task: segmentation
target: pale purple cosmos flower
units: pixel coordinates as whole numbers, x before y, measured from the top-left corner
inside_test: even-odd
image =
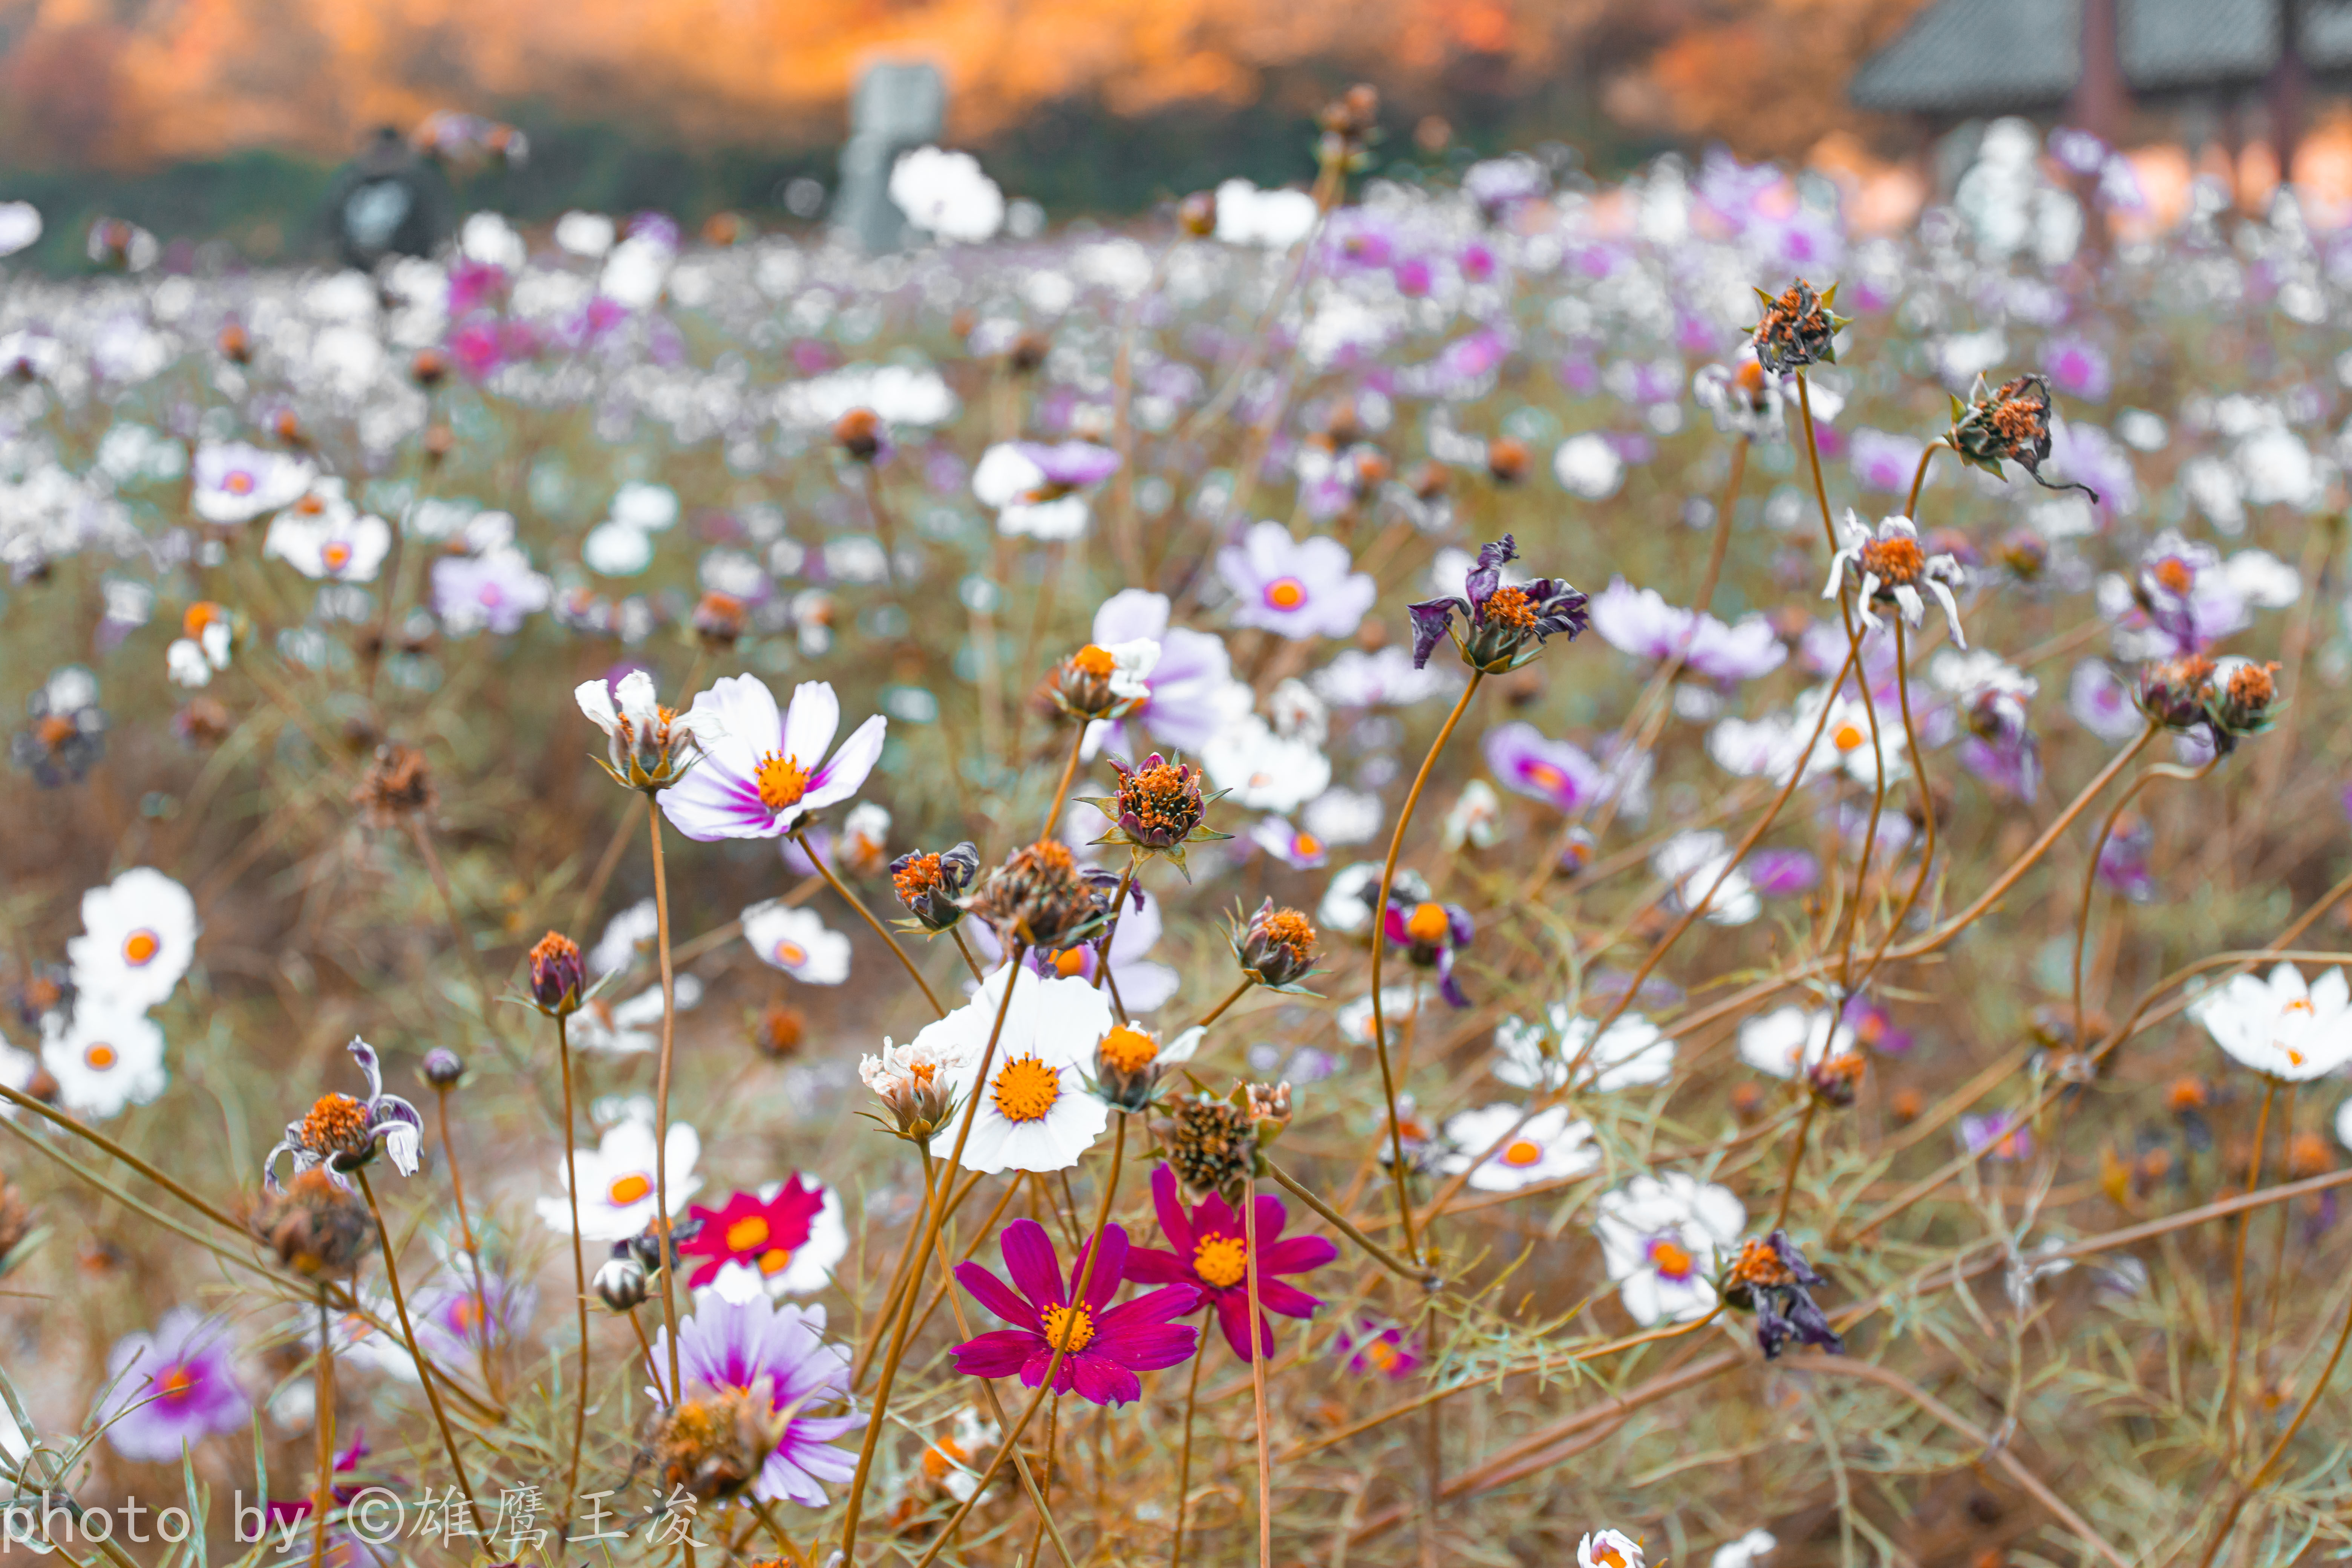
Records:
[[[1812,852],[1800,848],[1766,848],[1752,852],[1744,866],[1754,891],[1766,898],[1786,897],[1810,890],[1820,880],[1821,869],[1819,858]]]
[[[2139,499],[2136,470],[2129,451],[2100,426],[2056,418],[2052,423],[2053,447],[2048,463],[2068,478],[2094,492],[2099,499],[2097,505],[2112,515],[2128,515],[2137,510]]]
[[[1107,599],[1093,617],[1092,642],[1107,649],[1141,639],[1157,643],[1160,656],[1143,680],[1148,693],[1141,704],[1119,721],[1092,725],[1087,742],[1089,756],[1105,744],[1128,755],[1138,750],[1128,726],[1138,725],[1156,742],[1185,752],[1197,753],[1255,705],[1255,693],[1233,676],[1230,655],[1215,635],[1170,625],[1170,601],[1165,595],[1128,588]]]
[[[689,1390],[698,1385],[718,1392],[748,1392],[768,1380],[775,1411],[784,1417],[782,1434],[751,1489],[751,1496],[764,1501],[784,1500],[816,1508],[827,1502],[822,1482],[851,1480],[857,1470],[854,1456],[831,1446],[833,1439],[864,1427],[868,1417],[860,1412],[817,1417],[804,1410],[850,1403],[849,1352],[824,1340],[826,1319],[824,1307],[777,1306],[763,1295],[731,1302],[714,1295],[703,1298],[678,1334],[678,1378]],[[667,1328],[656,1333],[650,1362],[660,1376],[667,1367]],[[652,1391],[668,1404],[677,1402],[666,1383]]]
[[[1482,743],[1486,760],[1498,783],[1514,792],[1547,803],[1565,814],[1573,814],[1600,798],[1605,787],[1601,767],[1587,753],[1569,742],[1549,740],[1529,723],[1510,723],[1489,731]]]
[[[2012,1125],[2017,1118],[2003,1113],[1965,1114],[1959,1119],[1962,1139],[1969,1152],[1984,1153],[1988,1159],[1999,1162],[2017,1162],[2030,1157],[2033,1145],[2031,1131],[2022,1125]]]
[[[1361,1376],[1377,1375],[1402,1382],[1419,1369],[1424,1360],[1420,1338],[1397,1322],[1366,1317],[1359,1319],[1353,1327],[1339,1331],[1335,1338],[1334,1352],[1350,1373]]]
[[[1116,1224],[1103,1228],[1101,1255],[1088,1277],[1082,1247],[1066,1279],[1052,1242],[1042,1225],[1024,1217],[1005,1227],[999,1247],[1013,1284],[1009,1286],[983,1265],[970,1260],[956,1266],[956,1279],[973,1299],[1011,1327],[980,1334],[952,1350],[955,1369],[963,1375],[992,1379],[1018,1375],[1024,1387],[1041,1387],[1059,1345],[1066,1348],[1055,1371],[1055,1394],[1073,1392],[1096,1405],[1128,1404],[1142,1396],[1139,1373],[1181,1364],[1198,1347],[1199,1331],[1167,1321],[1196,1308],[1200,1291],[1189,1285],[1168,1285],[1114,1306],[1129,1259],[1127,1232]],[[1086,1286],[1084,1298],[1073,1300],[1082,1276]]]
[[[299,458],[240,443],[199,446],[191,465],[190,507],[205,521],[219,524],[239,524],[294,504],[310,488],[316,469]]]
[[[179,1460],[184,1445],[244,1428],[251,1415],[250,1403],[236,1376],[226,1323],[184,1307],[167,1311],[152,1333],[128,1333],[114,1344],[107,1364],[113,1386],[96,1419],[113,1422],[107,1429],[109,1440],[126,1458],[156,1462]]]
[[[1335,540],[1318,536],[1297,542],[1282,523],[1265,520],[1250,527],[1240,544],[1223,547],[1216,559],[1219,574],[1235,595],[1233,617],[1236,625],[1267,629],[1292,639],[1351,636],[1378,595],[1371,575],[1354,572],[1348,550]]]
[[[2044,348],[2044,369],[2053,388],[2062,394],[2088,402],[2105,402],[2112,388],[2111,365],[2105,353],[2086,339],[2070,336],[2053,340]]]
[[[1654,589],[1636,588],[1619,577],[1590,604],[1591,629],[1619,649],[1659,663],[1680,657],[1685,669],[1727,686],[1764,675],[1786,661],[1787,651],[1762,614],[1750,615],[1733,626],[1704,612],[1670,605]]]
[[[808,814],[853,797],[869,775],[882,750],[887,721],[881,715],[871,716],[825,760],[840,723],[840,706],[829,682],[803,682],[794,689],[789,710],[780,712],[772,691],[757,677],[745,675],[719,680],[698,695],[688,713],[703,752],[700,762],[660,797],[664,813],[681,833],[693,839],[771,838],[796,831]]]
[[[1410,651],[1394,644],[1371,652],[1351,647],[1340,652],[1329,664],[1308,678],[1311,689],[1333,708],[1362,708],[1412,705],[1450,689],[1454,682],[1445,670],[1416,668]]]
[[[2069,679],[2068,710],[2080,723],[2104,740],[2119,742],[2137,736],[2145,723],[2136,709],[2131,688],[2105,661],[2092,658],[2077,665]]]
[[[2129,817],[2118,825],[2101,847],[2097,868],[2098,879],[2135,904],[2153,902],[2158,891],[2150,863],[2154,831],[2145,818]]]
[[[473,1265],[457,1260],[451,1277],[418,1290],[413,1307],[416,1332],[421,1346],[442,1361],[463,1363],[477,1356],[480,1351],[509,1341],[528,1327],[539,1298],[536,1288],[526,1282],[511,1280],[483,1268],[477,1289]]]
[[[976,499],[998,510],[1000,532],[1047,539],[1071,539],[1083,532],[1091,516],[1087,500],[1078,493],[1108,478],[1118,468],[1119,458],[1114,450],[1084,441],[1069,440],[1055,444],[1005,442],[988,447],[973,472],[971,485]]]
[[[553,595],[551,580],[536,571],[520,547],[498,545],[478,554],[443,558],[434,562],[432,587],[435,612],[448,631],[460,634],[484,628],[501,637],[518,632],[528,616],[547,607]]]
[[[1914,1042],[1912,1034],[1896,1026],[1890,1013],[1884,1006],[1864,995],[1849,997],[1841,1011],[1841,1020],[1859,1044],[1879,1051],[1898,1054],[1908,1051]]]
[[[1898,495],[1906,495],[1927,444],[1913,437],[1865,427],[1855,430],[1852,439],[1851,468],[1857,483],[1866,489]]]
[[[1253,826],[1246,837],[1260,849],[1295,869],[1318,869],[1328,862],[1328,846],[1313,833],[1294,826],[1280,816],[1266,816]]]

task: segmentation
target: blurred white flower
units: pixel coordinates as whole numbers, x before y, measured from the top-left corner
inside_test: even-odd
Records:
[[[1003,225],[1007,207],[1000,187],[983,173],[977,160],[970,153],[947,152],[930,145],[901,154],[894,164],[887,190],[890,199],[916,226],[944,239],[977,244],[992,238]]]

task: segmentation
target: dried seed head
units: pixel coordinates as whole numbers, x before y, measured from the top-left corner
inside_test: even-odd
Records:
[[[761,1377],[750,1387],[702,1391],[656,1415],[647,1447],[654,1466],[667,1489],[680,1489],[700,1501],[732,1500],[754,1481],[782,1434],[787,1421],[774,1409],[772,1378]]]
[[[430,811],[437,802],[437,794],[422,751],[394,742],[377,746],[372,764],[351,797],[370,827],[383,827],[397,825],[418,814]]]
[[[740,639],[745,627],[746,607],[742,600],[733,595],[713,590],[704,594],[692,612],[691,626],[698,637],[715,647],[731,647]]]
[[[1169,1163],[1181,1182],[1193,1191],[1218,1191],[1231,1198],[1239,1194],[1255,1168],[1258,1142],[1249,1110],[1204,1093],[1180,1098],[1171,1103],[1170,1122],[1160,1131],[1160,1142],[1168,1152]]]
[[[1237,963],[1244,972],[1262,985],[1279,987],[1297,984],[1311,972],[1317,954],[1318,934],[1307,916],[1294,908],[1276,909],[1270,897],[1235,934],[1234,947]]]
[[[1758,291],[1764,307],[1750,336],[1757,358],[1765,372],[1778,374],[1817,363],[1834,362],[1834,334],[1846,321],[1832,312],[1835,287],[1818,296],[1808,282],[1800,278],[1777,299]]]
[[[364,1201],[321,1168],[313,1168],[294,1177],[282,1191],[266,1195],[248,1223],[255,1236],[275,1252],[284,1265],[307,1278],[320,1279],[348,1278],[373,1248],[377,1228]]]
[[[961,907],[988,922],[1008,946],[1015,940],[1034,948],[1058,949],[1072,944],[1101,913],[1067,847],[1048,838],[1017,851]]]
[[[844,413],[833,425],[832,438],[846,456],[857,462],[872,462],[881,454],[885,437],[884,428],[878,416],[871,409],[856,408]]]
[[[753,1043],[761,1054],[775,1058],[782,1058],[796,1055],[805,1041],[807,1021],[800,1010],[784,1004],[772,1004],[763,1010],[753,1029]]]

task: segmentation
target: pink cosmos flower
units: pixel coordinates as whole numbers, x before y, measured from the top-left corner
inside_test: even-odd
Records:
[[[1117,1224],[1104,1227],[1102,1250],[1081,1300],[1071,1300],[1087,1261],[1083,1248],[1065,1282],[1057,1256],[1044,1226],[1024,1217],[1007,1226],[1000,1238],[1000,1251],[1016,1290],[978,1262],[966,1261],[956,1268],[956,1278],[974,1299],[1012,1327],[982,1334],[952,1350],[958,1373],[992,1379],[1019,1374],[1024,1387],[1040,1387],[1056,1348],[1066,1348],[1054,1392],[1073,1392],[1097,1405],[1126,1404],[1140,1397],[1139,1372],[1181,1364],[1198,1349],[1199,1331],[1168,1321],[1198,1305],[1198,1290],[1175,1284],[1114,1306],[1129,1259],[1129,1237]]]
[[[1235,595],[1234,624],[1268,629],[1292,639],[1352,636],[1378,595],[1376,583],[1369,574],[1351,572],[1351,556],[1338,541],[1319,536],[1296,542],[1282,523],[1265,520],[1250,527],[1240,544],[1223,547],[1217,558],[1217,572]]]
[[[744,675],[720,680],[697,697],[689,711],[704,752],[700,762],[660,797],[663,812],[681,833],[693,839],[772,838],[794,831],[811,812],[852,798],[869,775],[882,750],[887,721],[880,714],[869,718],[825,761],[841,720],[838,701],[829,682],[803,682],[795,689],[788,710],[780,712],[772,692],[757,677]]]
[[[1244,1363],[1250,1360],[1246,1229],[1243,1215],[1220,1194],[1212,1192],[1187,1214],[1173,1173],[1163,1163],[1152,1173],[1152,1194],[1160,1228],[1173,1250],[1134,1248],[1126,1258],[1126,1278],[1136,1283],[1193,1287],[1202,1305],[1213,1308],[1229,1346]],[[1307,1272],[1337,1259],[1337,1245],[1323,1236],[1281,1237],[1288,1215],[1281,1199],[1263,1194],[1255,1199],[1258,1255],[1258,1345],[1266,1355],[1274,1352],[1273,1331],[1266,1310],[1302,1320],[1311,1318],[1321,1301],[1276,1276]]]

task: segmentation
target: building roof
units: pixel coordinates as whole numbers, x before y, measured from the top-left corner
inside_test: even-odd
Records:
[[[1935,0],[1893,42],[1865,61],[1850,82],[1849,96],[1857,106],[1871,110],[1969,115],[2056,107],[2070,95],[2082,72],[2082,0]],[[2118,49],[2126,82],[2133,92],[2145,94],[2253,84],[2277,62],[2283,47],[2281,0],[2116,0]],[[2352,69],[2352,0],[2286,0],[2298,5],[2298,54],[2316,71]]]

